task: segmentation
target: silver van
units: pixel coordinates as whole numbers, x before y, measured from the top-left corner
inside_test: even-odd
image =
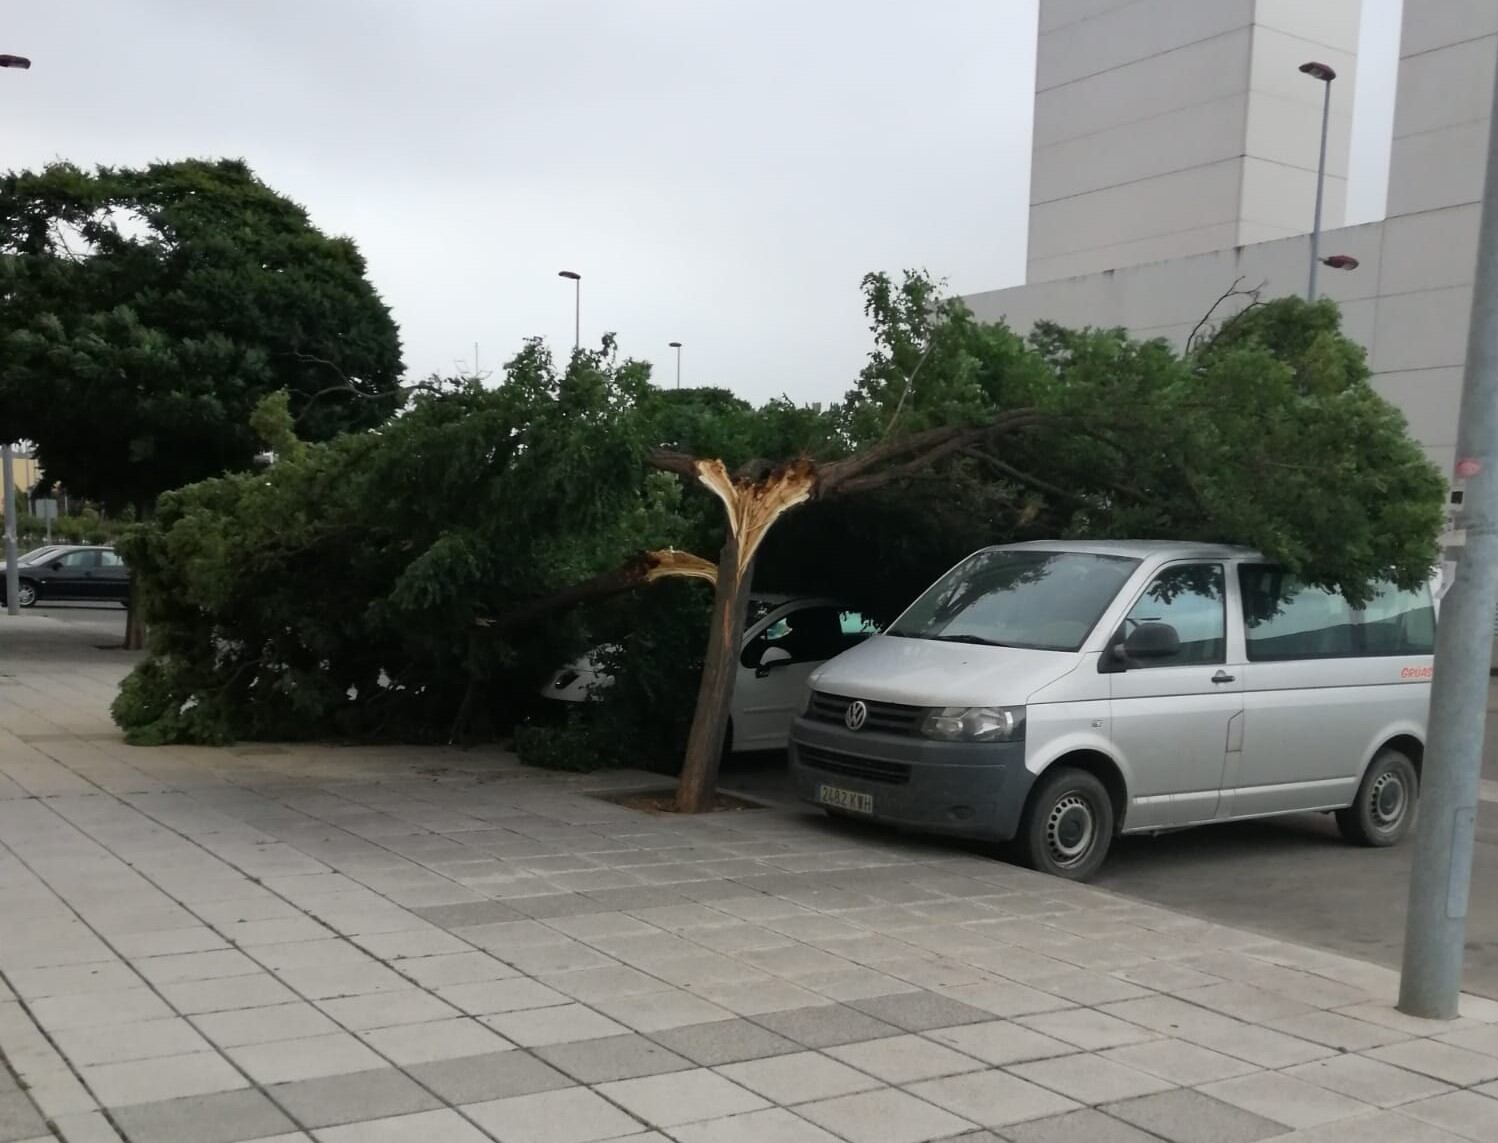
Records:
[[[947,572],[883,633],[827,662],[811,675],[803,713],[792,726],[790,764],[797,795],[830,811],[935,833],[1013,842],[1025,860],[1040,870],[1079,880],[1097,870],[1117,833],[1149,833],[1198,824],[1310,811],[1334,811],[1344,836],[1363,845],[1392,845],[1408,832],[1415,812],[1433,666],[1435,607],[1428,587],[1406,592],[1384,584],[1360,610],[1340,595],[1306,584],[1247,549],[1175,542],[1041,542],[984,549]]]

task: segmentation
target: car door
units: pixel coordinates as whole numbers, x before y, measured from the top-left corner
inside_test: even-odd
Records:
[[[98,553],[98,565],[92,576],[91,588],[95,593],[91,598],[118,601],[128,601],[129,593],[129,572],[123,560],[113,549],[101,549]]]
[[[1216,815],[1228,753],[1237,749],[1243,716],[1242,670],[1229,659],[1229,584],[1223,562],[1184,562],[1167,566],[1156,574],[1129,610],[1119,637],[1141,623],[1165,623],[1177,630],[1181,648],[1171,656],[1127,663],[1110,676],[1111,740],[1123,759],[1130,784],[1130,800],[1124,824],[1129,831],[1208,821]]]
[[[90,574],[97,565],[98,551],[93,549],[67,551],[44,564],[45,571],[42,577],[44,597],[59,600],[86,598],[90,581]]]
[[[1388,585],[1377,587],[1366,611],[1356,611],[1342,594],[1306,584],[1272,564],[1245,564],[1238,570],[1246,633],[1245,720],[1242,756],[1229,784],[1229,813],[1244,816],[1338,807],[1351,801],[1381,725],[1402,721],[1423,725],[1426,694],[1423,682],[1430,677],[1435,627],[1434,609],[1427,589],[1403,593]]]
[[[771,613],[744,643],[736,685],[733,716],[733,746],[735,750],[769,750],[785,747],[790,727],[804,697],[810,674],[815,668],[865,635],[868,625],[863,617],[833,603],[818,602],[791,604]]]

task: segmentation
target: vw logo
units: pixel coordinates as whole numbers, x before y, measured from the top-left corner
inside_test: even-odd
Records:
[[[868,708],[862,700],[855,700],[849,704],[845,711],[844,722],[848,729],[855,731],[859,730],[864,726],[868,716]]]

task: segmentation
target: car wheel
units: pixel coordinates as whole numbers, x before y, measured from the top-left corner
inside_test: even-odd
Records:
[[[1023,862],[1040,871],[1071,880],[1087,880],[1100,868],[1110,848],[1114,830],[1114,813],[1111,799],[1101,781],[1086,771],[1062,766],[1047,771],[1032,796],[1017,841]]]
[[[17,604],[23,608],[30,608],[36,603],[38,596],[36,585],[31,581],[23,579],[19,581],[17,593]]]
[[[1406,835],[1413,824],[1417,809],[1419,778],[1413,762],[1400,750],[1390,747],[1379,752],[1367,769],[1352,805],[1336,812],[1336,821],[1345,839],[1356,844],[1373,847],[1385,847],[1395,845]]]

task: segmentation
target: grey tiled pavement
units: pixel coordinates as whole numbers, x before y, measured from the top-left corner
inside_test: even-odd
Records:
[[[595,795],[651,782],[645,775],[564,776],[526,771],[500,751],[283,747],[129,749],[105,713],[122,660],[38,637],[0,667],[0,1046],[20,1080],[0,1071],[0,1143],[60,1138],[70,1143],[604,1143],[916,1143],[959,1138],[976,1143],[1231,1143],[1235,1141],[1470,1143],[1498,1139],[1498,1003],[1472,999],[1456,1023],[1413,1022],[1389,1007],[1396,981],[1387,970],[1035,875],[967,852],[839,825],[791,806],[691,819],[642,815]]]

